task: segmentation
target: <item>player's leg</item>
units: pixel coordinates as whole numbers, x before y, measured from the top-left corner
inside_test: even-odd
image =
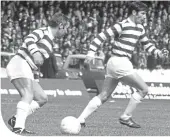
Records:
[[[32,90],[34,94],[34,100],[32,100],[29,106],[29,107],[28,111],[27,116],[33,113],[41,107],[46,103],[48,99],[46,94],[44,92],[40,85],[35,81],[32,82],[33,87]],[[15,127],[14,126],[16,122],[16,115],[14,116],[8,121],[9,125],[11,125],[11,127]],[[27,130],[24,130],[28,133],[28,132],[30,133],[34,133]]]
[[[30,103],[32,102],[33,96],[33,89],[32,91],[33,81],[31,79],[23,78],[18,78],[11,81],[11,82],[18,91],[21,97],[21,100],[19,101],[17,105],[17,109],[15,117],[16,119],[15,124],[13,130],[13,132],[18,133],[27,132],[27,133],[30,131],[26,131],[25,128],[25,124],[26,120],[29,110]]]
[[[96,96],[90,100],[88,104],[85,108],[81,114],[78,118],[78,119],[83,126],[85,122],[85,119],[89,116],[96,110],[105,102],[106,102],[116,87],[118,83],[118,80],[114,79],[110,77],[106,77],[103,84],[102,91],[98,96]]]
[[[33,84],[34,99],[33,100],[31,103],[29,109],[30,107],[28,114],[29,115],[33,113],[38,109],[43,106],[43,105],[47,103],[48,99],[48,97],[47,96],[38,82],[34,81]]]
[[[33,97],[33,89],[32,91],[33,82],[32,84],[34,77],[33,79],[33,74],[31,69],[27,62],[24,59],[17,55],[15,55],[10,61],[7,66],[6,71],[7,69],[7,74],[10,79],[11,82],[18,91],[21,97],[21,100],[18,102],[17,107],[16,115],[9,119],[8,124],[12,127],[14,132],[16,128],[16,132],[21,133],[21,132],[25,132],[25,121],[29,110],[29,106],[32,101]]]
[[[33,113],[45,104],[46,104],[48,99],[47,95],[46,95],[41,87],[38,82],[34,81],[33,82],[33,88],[32,90],[34,94],[34,97],[29,106],[29,109],[27,115],[31,115]],[[11,127],[14,127],[16,120],[16,115],[12,117],[8,122]]]
[[[101,106],[110,96],[114,90],[116,88],[119,81],[116,76],[114,72],[114,69],[112,68],[116,67],[114,65],[114,58],[110,58],[108,61],[106,69],[106,77],[103,84],[102,91],[99,95],[94,97],[88,104],[81,114],[78,119],[79,119],[80,123],[84,123],[86,118]]]
[[[139,92],[135,92],[133,93],[128,105],[124,112],[121,116],[119,120],[120,120],[120,123],[127,125],[134,128],[140,128],[140,125],[136,124],[133,120],[132,122],[131,116],[132,118],[132,113],[133,113],[137,106],[146,95],[147,95],[148,91],[148,87],[147,85],[137,73],[133,73],[133,74],[123,77],[120,79],[122,82],[139,90]]]

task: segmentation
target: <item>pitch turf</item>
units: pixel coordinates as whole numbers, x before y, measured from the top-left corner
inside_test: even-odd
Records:
[[[140,124],[141,124],[142,128],[138,129],[133,129],[123,125],[119,124],[118,119],[121,114],[124,110],[128,102],[128,99],[115,99],[114,98],[115,102],[108,102],[113,99],[111,99],[99,108],[97,112],[93,113],[86,121],[87,126],[81,129],[79,136],[170,136],[170,100],[144,100],[142,104],[139,105],[135,112],[133,116],[134,120]],[[70,97],[56,98],[50,96],[48,104],[32,115],[27,118],[26,128],[36,132],[36,136],[63,136],[59,129],[61,119],[69,115],[73,116],[78,117],[81,112],[88,102],[81,100],[83,99]],[[15,112],[16,104],[19,99],[19,95],[1,95],[1,106],[2,116],[7,127],[7,121]]]

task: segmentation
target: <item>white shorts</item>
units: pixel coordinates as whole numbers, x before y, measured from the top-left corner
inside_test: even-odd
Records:
[[[34,75],[31,68],[27,62],[27,61],[20,57],[21,56],[15,55],[10,61],[7,66],[6,68],[7,74],[10,80],[16,79],[19,78],[26,78],[34,80]]]
[[[133,66],[130,60],[126,57],[120,57],[115,56],[111,57],[108,61],[106,71],[106,77],[110,77],[116,79],[122,78],[122,77],[133,74],[134,73]]]

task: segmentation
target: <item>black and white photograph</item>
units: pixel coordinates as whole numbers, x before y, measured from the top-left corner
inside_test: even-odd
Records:
[[[170,1],[159,1],[155,0],[149,1],[111,1],[83,0],[79,1],[47,0],[31,0],[19,1],[1,0],[1,70],[0,75],[1,79],[0,98],[1,103],[0,124],[0,132],[3,137],[8,136],[15,136],[19,135],[24,136],[170,136]]]

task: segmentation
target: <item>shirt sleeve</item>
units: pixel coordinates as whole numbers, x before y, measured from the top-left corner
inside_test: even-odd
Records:
[[[102,43],[106,40],[111,37],[115,37],[119,35],[120,35],[120,34],[122,31],[122,27],[120,23],[115,24],[114,26],[107,29],[103,32],[99,33],[96,37],[92,42],[90,45],[90,50],[94,51],[95,53],[96,51],[100,45]]]
[[[44,35],[43,30],[39,29],[38,29],[36,30],[35,30],[27,36],[25,37],[24,42],[25,43],[27,48],[31,55],[32,55],[36,52],[39,51],[38,46],[37,48],[36,42],[37,42],[44,37]]]
[[[147,36],[144,27],[143,30],[139,40],[142,45],[142,47],[143,45],[145,50],[153,55],[159,55],[157,54],[161,51],[155,47],[150,41]]]

